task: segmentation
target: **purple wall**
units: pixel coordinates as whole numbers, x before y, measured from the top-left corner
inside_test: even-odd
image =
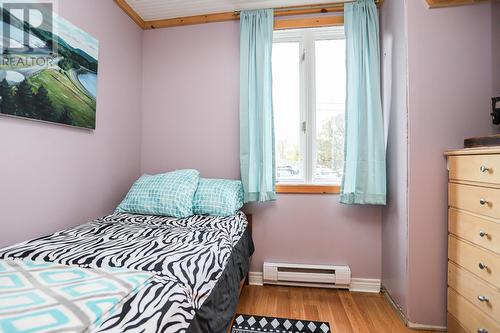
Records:
[[[386,1],[380,10],[382,48],[383,54],[383,93],[384,117],[386,119],[388,136],[387,155],[388,181],[388,200],[387,205],[382,211],[382,284],[405,313],[407,309],[408,271],[407,267],[408,247],[408,206],[407,202],[408,180],[408,121],[407,98],[407,64],[405,6],[404,1]]]
[[[492,20],[490,3],[468,6],[429,10],[423,1],[407,1],[409,85],[409,198],[408,316],[411,322],[435,325],[446,325],[447,219],[447,179],[446,160],[443,155],[443,150],[463,147],[463,138],[488,134],[492,131],[490,116],[492,83]]]
[[[493,96],[500,96],[500,1],[495,1],[492,5],[492,29],[493,65]]]
[[[384,83],[390,87],[392,99],[384,100],[384,104],[390,104],[390,117],[388,155],[389,175],[389,204],[382,214],[383,232],[382,236],[383,262],[382,269],[383,283],[400,306],[410,322],[427,325],[446,326],[447,208],[447,181],[446,160],[443,155],[443,150],[463,147],[463,139],[470,136],[489,134],[496,131],[490,124],[490,98],[493,90],[500,88],[498,76],[494,79],[500,65],[500,49],[498,45],[500,35],[498,3],[428,10],[424,1],[407,1],[399,3],[386,3],[382,9],[382,35],[385,57],[400,58],[405,57],[403,37],[407,35],[407,68],[400,61],[384,62],[384,69],[392,68],[392,76],[384,76]],[[408,115],[408,128],[404,124],[406,111]],[[496,6],[496,12],[491,12],[492,6]],[[393,114],[398,107],[398,116]],[[408,184],[404,183],[407,174]]]
[[[198,168],[204,177],[239,178],[239,22],[220,23],[145,31],[143,43],[143,111],[142,172],[157,172],[185,167]],[[369,278],[381,278],[381,235],[380,208],[366,207],[349,207],[338,204],[338,197],[329,195],[279,195],[278,200],[272,203],[251,205],[245,209],[254,214],[254,232],[256,251],[252,263],[251,271],[262,271],[263,260],[314,263],[350,264],[354,277]]]
[[[0,247],[53,232],[69,226],[76,225],[111,212],[140,172],[140,131],[141,65],[141,31],[112,1],[92,0],[75,0],[71,1],[59,1],[59,14],[71,22],[99,39],[99,80],[97,106],[97,128],[94,132],[14,118],[0,117],[0,153],[2,157],[0,177],[0,210],[2,214],[0,221]]]
[[[199,168],[205,177],[216,177],[239,178],[239,23],[230,22],[219,24],[209,24],[145,31],[143,43],[143,101],[142,172],[163,172],[167,170],[179,168]]]

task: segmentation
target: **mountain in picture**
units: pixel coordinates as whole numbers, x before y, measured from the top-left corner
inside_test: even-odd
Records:
[[[98,62],[98,41],[93,37],[54,13],[49,13],[52,17],[52,26],[41,25],[34,27],[2,8],[1,13],[3,32],[0,40],[2,52],[0,66],[0,114],[39,120],[91,129],[95,129],[96,123],[96,105]],[[6,25],[10,31],[6,34]]]

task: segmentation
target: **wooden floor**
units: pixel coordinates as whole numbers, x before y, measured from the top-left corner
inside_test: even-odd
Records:
[[[359,293],[332,289],[306,288],[300,288],[277,286],[245,286],[240,297],[237,313],[279,317],[329,322],[333,333],[344,333],[355,332],[372,333],[376,332],[387,333],[412,332],[432,332],[430,331],[415,331],[407,328],[382,294]]]

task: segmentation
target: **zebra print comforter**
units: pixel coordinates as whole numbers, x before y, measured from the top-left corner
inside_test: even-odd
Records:
[[[233,300],[229,304],[220,305],[220,295],[232,292],[226,289],[238,282],[248,268],[248,257],[254,249],[248,232],[246,216],[241,212],[233,216],[227,217],[194,216],[183,219],[143,215],[113,214],[82,225],[0,250],[0,259],[25,259],[92,268],[121,268],[153,273],[154,277],[117,311],[105,320],[92,332],[186,332],[209,333],[222,332],[230,322],[210,322],[212,316],[230,318],[232,314],[217,313],[221,309],[234,310],[235,294],[224,298]],[[247,258],[235,258],[237,248]]]

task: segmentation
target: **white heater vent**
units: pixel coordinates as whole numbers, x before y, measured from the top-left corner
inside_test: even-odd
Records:
[[[314,265],[281,263],[269,263],[265,262],[263,269],[263,279],[264,284],[273,284],[288,285],[331,288],[349,288],[351,281],[351,272],[349,266]]]

